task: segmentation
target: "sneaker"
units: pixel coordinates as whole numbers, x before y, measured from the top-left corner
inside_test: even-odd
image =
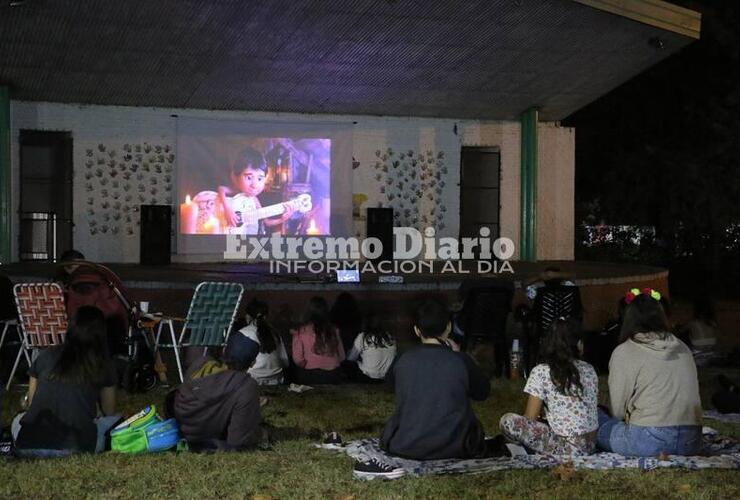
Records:
[[[377,459],[374,458],[366,462],[359,462],[355,464],[353,473],[354,477],[359,479],[370,480],[378,478],[385,479],[396,479],[405,475],[406,471],[403,469],[380,463]]]
[[[510,449],[507,447],[506,438],[500,434],[492,438],[486,438],[484,442],[484,450],[482,456],[479,458],[487,458],[510,457],[511,455]]]
[[[322,448],[334,449],[338,449],[343,446],[343,442],[340,435],[336,432],[329,432],[325,437],[322,443]]]

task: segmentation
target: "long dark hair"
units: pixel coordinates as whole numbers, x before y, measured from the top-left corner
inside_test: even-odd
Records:
[[[347,331],[355,334],[359,333],[361,326],[361,312],[355,299],[349,292],[343,292],[337,296],[331,308],[330,313],[331,322],[342,331]]]
[[[383,348],[395,345],[395,340],[394,338],[387,329],[385,329],[379,317],[375,313],[370,313],[364,318],[363,325],[364,341],[366,345],[377,348]]]
[[[329,307],[327,301],[321,297],[315,296],[310,299],[304,318],[304,325],[312,324],[315,335],[315,340],[313,352],[320,355],[334,355],[338,354],[339,340],[335,330],[330,321]]]
[[[540,354],[540,360],[549,366],[551,379],[558,392],[564,395],[581,398],[583,391],[583,387],[580,379],[580,375],[575,362],[578,358],[578,351],[577,346],[579,333],[577,325],[571,320],[560,318],[553,322],[548,333],[541,341]]]
[[[91,306],[83,306],[78,309],[68,328],[65,341],[63,345],[60,358],[50,373],[50,379],[70,383],[83,383],[102,384],[107,364],[110,362],[106,338],[107,333],[105,320],[101,310]]]
[[[650,296],[642,293],[634,298],[625,308],[619,341],[622,343],[630,339],[635,340],[635,335],[639,333],[654,333],[663,339],[670,334],[666,315],[662,304]]]
[[[267,320],[269,309],[267,304],[255,298],[250,301],[246,307],[246,314],[251,318],[249,323],[254,323],[257,329],[257,335],[260,346],[260,353],[271,353],[276,349],[279,341],[276,337],[275,333]]]

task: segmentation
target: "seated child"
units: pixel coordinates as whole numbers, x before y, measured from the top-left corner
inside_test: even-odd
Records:
[[[12,423],[12,433],[19,451],[26,450],[20,454],[32,456],[50,456],[63,455],[75,452],[104,452],[105,436],[121,417],[115,414],[117,376],[106,346],[106,326],[103,314],[98,308],[83,305],[77,311],[69,326],[64,344],[41,350],[29,370],[30,377],[27,398],[28,411],[17,416]]]
[[[396,341],[390,333],[383,328],[377,316],[372,314],[366,317],[362,331],[355,339],[347,358],[348,368],[350,379],[357,382],[365,382],[374,383],[383,381],[396,355]]]
[[[326,300],[320,297],[314,297],[310,300],[303,324],[294,335],[292,341],[292,354],[295,365],[295,379],[298,384],[334,384],[341,383],[342,377],[340,365],[345,358],[345,354],[339,334],[336,328],[330,323],[329,308]]]
[[[239,450],[256,445],[260,437],[259,425],[261,420],[259,397],[257,384],[247,372],[259,353],[259,345],[241,332],[230,335],[223,357],[223,362],[216,361],[209,357],[201,357],[189,368],[185,381],[175,392],[173,404],[173,412],[183,435],[189,442],[197,447],[226,450]]]
[[[470,399],[481,401],[487,398],[490,388],[489,382],[480,369],[469,356],[459,351],[459,347],[448,339],[451,329],[450,315],[445,304],[439,299],[427,299],[416,312],[414,332],[421,339],[421,344],[401,354],[388,372],[387,379],[394,387],[396,395],[396,411],[386,424],[380,440],[381,447],[388,452],[401,457],[421,460],[432,459],[480,457],[486,454],[485,433],[471,406]]]
[[[246,307],[246,317],[247,325],[239,331],[259,345],[259,352],[253,366],[247,371],[259,385],[277,385],[284,383],[284,370],[289,364],[288,356],[283,342],[267,321],[269,310],[267,304],[254,298]]]
[[[539,454],[574,455],[590,454],[595,450],[598,421],[597,415],[598,379],[593,366],[577,359],[577,342],[576,325],[571,321],[560,318],[553,323],[548,334],[542,340],[539,353],[542,363],[534,366],[523,391],[529,395],[524,416],[511,413],[504,414],[500,421],[500,427],[504,435],[509,439],[523,445],[529,450]],[[539,421],[544,408],[547,423]]]

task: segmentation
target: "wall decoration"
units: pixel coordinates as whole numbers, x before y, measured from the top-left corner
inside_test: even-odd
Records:
[[[174,148],[166,144],[151,144],[144,142],[139,144],[127,144],[120,145],[100,143],[85,150],[84,175],[85,200],[87,208],[85,215],[90,235],[97,236],[110,234],[134,237],[138,232],[138,215],[131,215],[138,204],[172,204],[173,164],[175,160]],[[131,193],[140,193],[137,199]]]
[[[375,178],[378,183],[380,205],[394,208],[394,226],[413,227],[422,230],[426,227],[432,227],[441,232],[445,227],[445,219],[447,208],[444,203],[448,169],[445,163],[445,152],[428,150],[423,152],[418,152],[410,149],[399,153],[392,148],[388,148],[384,151],[375,150],[376,160],[373,167],[376,173]]]

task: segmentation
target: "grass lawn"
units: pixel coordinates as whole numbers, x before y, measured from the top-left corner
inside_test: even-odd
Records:
[[[391,482],[354,480],[351,474],[352,460],[344,455],[311,447],[324,432],[337,429],[345,439],[378,435],[393,406],[393,395],[377,387],[343,386],[317,389],[303,394],[288,393],[283,390],[267,390],[269,402],[263,410],[264,419],[275,428],[272,451],[202,455],[190,453],[126,456],[110,453],[99,455],[82,455],[66,459],[29,461],[18,460],[0,461],[0,498],[40,499],[53,497],[154,498],[176,497],[195,498],[326,498],[349,499],[378,498],[515,498],[703,498],[740,498],[740,472],[724,470],[694,471],[675,470],[640,471],[576,471],[571,477],[560,479],[547,470],[498,472],[474,475],[404,478]],[[498,419],[505,411],[522,411],[522,382],[500,381],[493,381],[490,400],[476,405],[476,410],[490,434],[496,433]],[[121,395],[122,413],[129,415],[149,403],[161,404],[166,391],[157,390],[143,395]],[[3,424],[7,425],[17,408],[23,388],[17,387],[6,396]],[[740,438],[740,427],[708,421],[710,425],[725,434]],[[702,373],[703,397],[713,389],[713,372]],[[605,385],[602,379],[601,400],[605,399]]]

